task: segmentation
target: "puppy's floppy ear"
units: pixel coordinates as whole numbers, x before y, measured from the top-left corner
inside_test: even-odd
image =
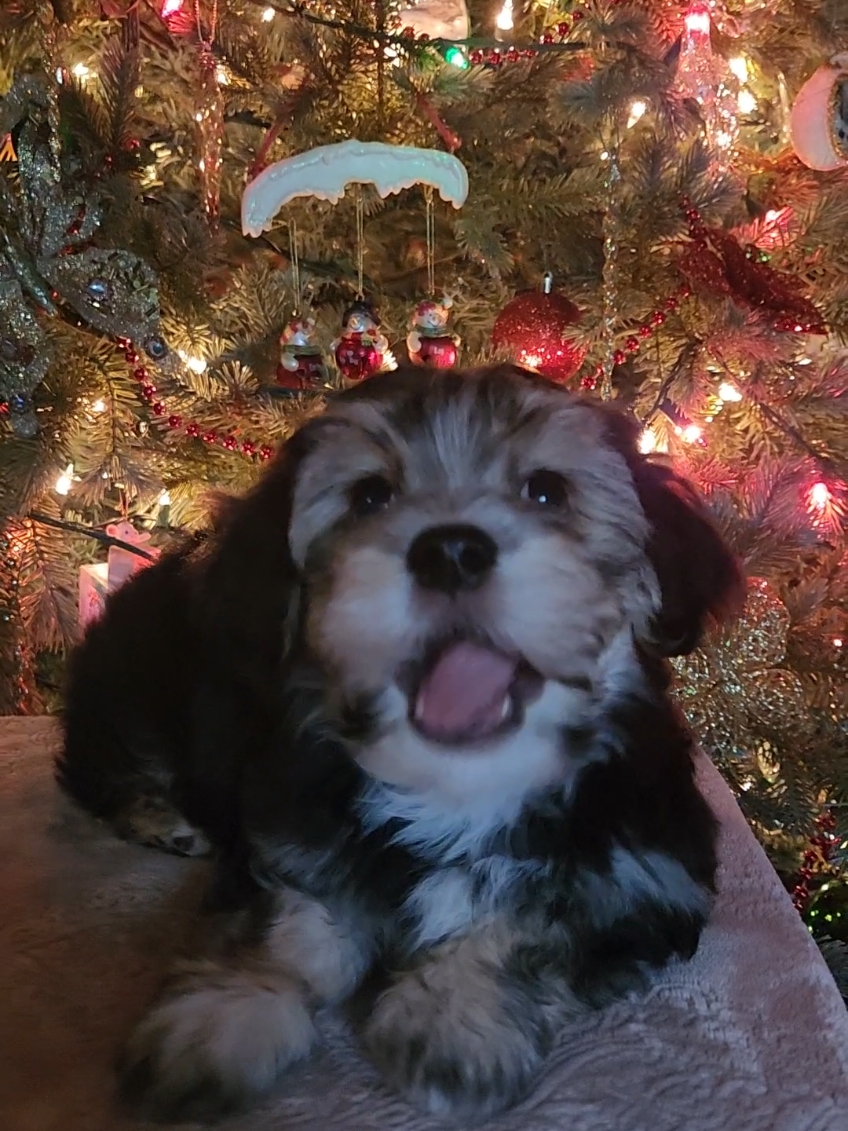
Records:
[[[243,685],[258,688],[278,670],[300,603],[300,579],[290,553],[288,535],[295,479],[302,456],[308,445],[308,424],[281,447],[254,487],[243,498],[221,500],[214,518],[212,535],[196,563],[196,604],[193,611],[200,634],[208,643],[211,663],[217,658]]]
[[[694,488],[668,466],[650,459],[638,451],[639,426],[618,412],[609,413],[608,430],[615,445],[625,457],[651,531],[646,550],[660,585],[661,603],[651,625],[651,639],[645,643],[663,656],[686,655],[696,648],[710,623],[719,622],[740,611],[744,603],[745,582],[738,563],[723,539]]]

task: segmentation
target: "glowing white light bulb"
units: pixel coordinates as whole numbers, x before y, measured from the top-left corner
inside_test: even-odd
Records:
[[[737,98],[737,104],[740,111],[745,114],[749,114],[755,111],[758,104],[756,98],[750,90],[746,89],[741,89]]]
[[[691,33],[706,35],[710,35],[710,16],[708,10],[702,6],[697,6],[685,16],[685,23],[687,30]]]
[[[839,637],[834,637],[832,643],[835,648],[843,648],[843,639]]]
[[[748,60],[744,57],[738,56],[728,60],[728,65],[731,72],[738,80],[742,84],[746,83],[748,79]]]
[[[680,431],[680,435],[684,442],[689,443],[697,443],[702,437],[702,430],[697,424],[688,424]]]
[[[158,505],[162,507],[171,506],[171,497],[167,489],[164,489],[161,493],[158,499]]]
[[[496,18],[496,29],[503,31],[508,31],[514,28],[514,23],[512,0],[504,0],[503,6]]]
[[[658,445],[658,438],[656,432],[650,428],[645,428],[641,434],[638,441],[639,450],[644,454],[648,454],[656,450]]]
[[[718,393],[719,398],[724,402],[740,402],[743,398],[742,394],[731,382],[724,382],[719,386]]]
[[[263,10],[262,15],[262,20],[265,22],[272,22],[276,14],[276,13],[274,8],[268,7]]]
[[[55,484],[55,489],[56,493],[63,496],[68,494],[72,486],[74,470],[73,464],[68,464],[64,471],[58,477]]]
[[[105,401],[102,399],[97,399],[91,406],[92,411],[96,413],[101,413],[105,411],[106,407]]]
[[[203,358],[197,356],[189,355],[186,351],[178,350],[178,355],[188,369],[197,374],[205,372],[208,367],[208,362]]]
[[[170,16],[175,14],[181,10],[183,6],[183,0],[164,0],[161,10],[161,16],[166,19]]]
[[[520,364],[525,365],[531,368],[536,368],[541,365],[543,360],[541,355],[526,350],[522,350],[519,355],[518,360]]]
[[[815,508],[821,510],[825,509],[828,505],[831,499],[831,493],[827,484],[819,480],[811,486],[809,493],[809,497],[810,505]]]
[[[71,68],[71,73],[78,78],[83,80],[90,76],[92,72],[88,66],[82,63],[77,63]]]
[[[224,86],[229,85],[229,78],[226,71],[223,67],[219,66],[216,69],[216,80],[218,84]]]
[[[632,128],[641,118],[645,114],[647,107],[646,101],[641,100],[634,100],[630,107],[630,112],[627,124],[627,128]]]

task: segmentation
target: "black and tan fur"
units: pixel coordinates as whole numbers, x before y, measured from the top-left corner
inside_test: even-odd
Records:
[[[694,784],[690,737],[667,696],[666,657],[694,649],[706,624],[739,599],[738,569],[691,491],[671,470],[638,454],[635,426],[619,415],[509,367],[466,373],[411,370],[377,377],[339,397],[286,444],[251,493],[229,505],[213,532],[147,570],[116,594],[74,658],[69,686],[59,779],[84,805],[126,834],[186,853],[217,846],[222,934],[209,925],[206,952],[189,957],[129,1041],[123,1067],[126,1092],[155,1117],[213,1118],[264,1091],[315,1044],[314,1012],[323,1003],[344,1001],[375,976],[361,1029],[363,1045],[391,1085],[418,1107],[453,1120],[479,1121],[513,1103],[529,1090],[559,1029],[577,1014],[643,985],[647,970],[694,953],[714,892],[716,823]],[[481,743],[436,743],[416,728],[412,707],[418,680],[445,641],[468,638],[520,656],[537,684],[504,731]],[[471,585],[423,581],[415,547],[445,526],[471,532],[492,554]],[[543,469],[557,488],[540,497],[526,486]]]

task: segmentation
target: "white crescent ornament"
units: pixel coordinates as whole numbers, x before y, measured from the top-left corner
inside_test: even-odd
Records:
[[[848,53],[835,56],[815,72],[799,91],[792,108],[790,118],[790,133],[793,149],[800,160],[812,170],[831,171],[848,164]]]
[[[430,39],[463,40],[469,36],[470,22],[465,0],[422,0],[418,3],[414,2],[405,4],[395,15],[400,29],[412,27],[417,37],[425,33]]]
[[[247,185],[242,198],[242,228],[245,235],[257,236],[269,229],[278,211],[296,197],[311,196],[337,203],[350,183],[373,183],[380,196],[385,197],[418,183],[432,186],[458,210],[468,196],[468,180],[466,167],[453,155],[444,151],[353,140],[343,142],[316,148],[284,159],[269,166]]]

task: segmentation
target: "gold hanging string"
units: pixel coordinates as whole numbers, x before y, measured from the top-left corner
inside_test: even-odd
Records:
[[[294,306],[293,313],[296,318],[301,314],[302,293],[298,246],[298,237],[296,220],[288,220],[288,226],[290,253],[290,259],[292,278],[292,285],[294,296]]]
[[[435,287],[435,210],[433,188],[428,185],[425,189],[426,215],[426,256],[428,297],[434,297]]]
[[[361,186],[357,185],[355,191],[356,225],[356,255],[357,277],[357,299],[362,300],[364,296],[363,286],[364,268],[364,204]]]
[[[224,127],[223,106],[214,51],[218,14],[218,0],[212,0],[209,11],[209,23],[204,32],[201,15],[201,0],[194,0],[194,7],[201,76],[199,109],[195,115],[199,161],[200,183],[207,220],[214,230],[219,224],[221,167]]]
[[[217,26],[218,8],[218,0],[212,0],[208,35],[204,37],[202,31],[200,8],[200,0],[194,0],[194,9],[198,39],[203,44],[210,48],[214,40]]]

